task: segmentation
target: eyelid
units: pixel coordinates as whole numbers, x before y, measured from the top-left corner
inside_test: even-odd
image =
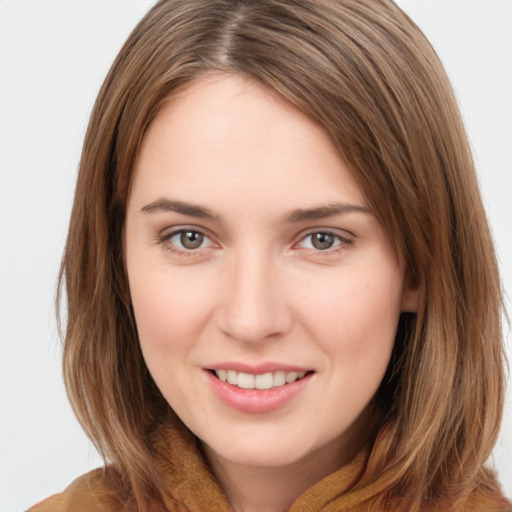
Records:
[[[219,245],[214,239],[213,235],[211,235],[209,231],[201,227],[192,225],[180,225],[166,228],[160,231],[157,237],[157,243],[164,244],[169,244],[168,249],[181,254],[190,255],[197,253],[201,250],[217,246]],[[189,249],[171,246],[170,240],[175,236],[188,231],[190,231],[199,233],[211,242],[206,246],[195,249]]]
[[[179,254],[189,256],[197,254],[202,250],[217,247],[220,245],[215,239],[208,229],[193,225],[178,225],[176,226],[168,227],[160,231],[157,237],[156,242],[163,245],[167,244],[166,249]],[[314,227],[303,231],[297,236],[293,244],[292,248],[299,248],[300,244],[308,237],[319,233],[331,235],[337,239],[338,243],[332,247],[324,250],[313,248],[303,247],[303,249],[312,251],[318,254],[326,255],[337,252],[342,249],[346,249],[355,242],[355,235],[347,231],[334,228]],[[209,241],[208,245],[194,249],[183,248],[170,243],[172,237],[188,231],[193,231],[201,234]]]
[[[344,230],[342,231],[349,236],[344,236],[338,229],[330,228],[314,227],[316,228],[311,228],[300,233],[297,237],[297,241],[293,244],[295,248],[308,237],[312,235],[320,233],[323,234],[331,235],[338,239],[339,243],[330,248],[323,250],[317,249],[313,247],[304,249],[313,251],[319,254],[327,254],[339,251],[340,249],[345,248],[353,244],[355,240],[355,236]]]

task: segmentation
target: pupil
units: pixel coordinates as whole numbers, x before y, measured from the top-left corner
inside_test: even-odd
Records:
[[[315,233],[312,237],[312,244],[316,249],[323,250],[331,248],[334,242],[334,236],[330,234],[326,233]]]
[[[202,243],[205,236],[200,233],[192,231],[182,232],[180,239],[181,244],[187,249],[195,249],[201,246]]]

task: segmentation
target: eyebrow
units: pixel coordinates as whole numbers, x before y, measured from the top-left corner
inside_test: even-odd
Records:
[[[295,223],[310,220],[316,220],[345,214],[355,212],[370,214],[371,212],[368,207],[346,203],[335,203],[329,205],[316,207],[305,209],[300,209],[294,210],[285,215],[285,219],[290,223]]]
[[[196,205],[180,201],[165,199],[159,199],[145,206],[140,211],[148,213],[165,212],[173,212],[198,218],[203,218],[215,220],[220,220],[219,216],[215,214],[212,210]]]
[[[304,221],[321,219],[345,214],[355,212],[370,214],[370,209],[364,206],[347,203],[335,203],[326,205],[304,209],[295,209],[285,214],[284,218],[287,223],[296,223]],[[208,208],[193,204],[181,201],[165,199],[159,199],[143,207],[141,211],[146,213],[169,212],[173,212],[198,218],[203,218],[220,221],[221,217]]]

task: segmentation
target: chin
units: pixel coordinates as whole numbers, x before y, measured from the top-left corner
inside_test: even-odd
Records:
[[[260,449],[257,450],[252,447],[246,446],[228,450],[215,451],[219,456],[233,464],[240,466],[251,467],[258,467],[277,468],[292,465],[300,460],[304,455],[291,450],[283,449],[279,447]]]
[[[331,441],[323,442],[316,439],[308,440],[300,430],[297,435],[283,435],[282,433],[271,435],[263,433],[249,433],[245,431],[240,433],[238,438],[232,437],[228,440],[213,440],[209,443],[203,443],[207,456],[219,457],[233,464],[249,467],[280,467],[289,466],[321,452],[324,446],[328,446],[332,453]]]

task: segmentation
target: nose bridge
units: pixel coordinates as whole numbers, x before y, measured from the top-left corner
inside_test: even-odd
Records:
[[[230,336],[244,342],[255,343],[270,337],[282,334],[289,328],[290,316],[286,303],[284,290],[279,286],[280,280],[278,264],[269,252],[262,249],[245,246],[233,255],[233,259],[228,266],[225,292],[221,315],[221,328]]]

